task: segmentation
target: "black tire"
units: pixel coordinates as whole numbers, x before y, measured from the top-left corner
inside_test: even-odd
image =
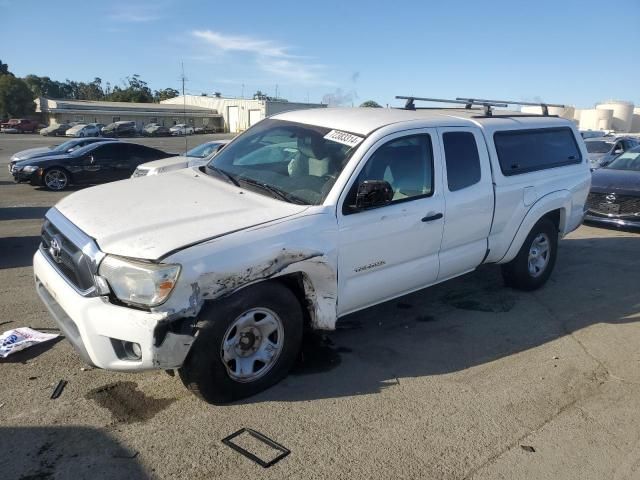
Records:
[[[47,190],[52,191],[61,191],[68,187],[71,182],[71,177],[69,173],[65,169],[57,167],[53,167],[46,170],[42,177],[42,184]],[[52,182],[48,182],[48,178],[52,176],[56,176],[62,181],[56,184]]]
[[[555,224],[550,219],[543,217],[534,226],[525,240],[520,250],[515,258],[510,262],[502,265],[502,274],[506,285],[513,288],[525,291],[530,291],[538,289],[544,285],[552,273],[556,260],[557,254],[558,230]],[[546,239],[548,246],[548,255],[543,267],[536,266],[535,260],[531,269],[530,265],[530,252],[539,253],[534,247],[534,242],[541,239]]]
[[[254,395],[277,383],[286,376],[296,360],[301,344],[303,329],[303,314],[301,305],[293,293],[285,286],[276,282],[265,282],[244,289],[228,298],[208,303],[200,313],[197,324],[198,335],[184,364],[179,370],[180,377],[185,386],[202,399],[212,404],[224,404]],[[262,376],[251,381],[240,382],[232,377],[222,357],[222,349],[225,337],[229,335],[229,328],[249,311],[260,308],[267,309],[275,313],[279,318],[283,327],[282,346],[276,359]],[[258,360],[252,360],[253,366]]]

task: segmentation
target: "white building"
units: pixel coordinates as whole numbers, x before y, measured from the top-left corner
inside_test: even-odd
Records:
[[[52,99],[40,97],[35,100],[36,106],[36,112],[42,113],[44,122],[54,124],[74,122],[107,124],[118,121],[135,121],[139,129],[150,122],[170,127],[179,123],[186,123],[196,127],[202,127],[210,130],[223,131],[223,123],[222,116],[214,109],[198,106],[188,106],[170,104],[94,101],[62,99]]]
[[[208,96],[186,95],[162,101],[161,105],[181,105],[185,104],[190,107],[199,107],[219,112],[223,116],[224,130],[233,133],[243,131],[266,117],[286,111],[316,108],[325,108],[326,104],[289,102],[284,100],[262,100],[231,98]]]

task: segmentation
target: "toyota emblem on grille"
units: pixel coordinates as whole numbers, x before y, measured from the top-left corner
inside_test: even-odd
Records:
[[[617,198],[615,193],[612,193],[605,196],[606,200],[610,203],[615,202],[616,198]]]
[[[61,241],[54,237],[50,240],[50,245],[48,250],[53,260],[57,263],[62,263],[61,245]]]

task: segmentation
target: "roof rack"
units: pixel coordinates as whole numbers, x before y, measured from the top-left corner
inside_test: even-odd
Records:
[[[565,108],[566,105],[516,101],[500,100],[493,100],[473,98],[469,98],[457,97],[455,100],[430,98],[410,96],[396,96],[395,99],[402,99],[406,100],[404,109],[412,110],[416,110],[415,101],[423,101],[441,103],[460,104],[465,106],[465,109],[470,109],[474,106],[483,106],[485,116],[493,116],[492,107],[498,107],[505,108],[511,105],[541,106],[543,116],[549,116],[548,107],[554,107]]]
[[[548,107],[566,108],[565,104],[553,104],[541,102],[526,102],[520,101],[498,100],[474,99],[470,99],[457,97],[456,100],[462,100],[460,101],[470,100],[474,100],[478,102],[501,103],[511,105],[537,106],[541,107],[543,116],[549,116]]]

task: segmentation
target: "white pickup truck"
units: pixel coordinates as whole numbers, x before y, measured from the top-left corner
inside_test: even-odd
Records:
[[[185,385],[209,402],[222,403],[253,395],[284,378],[299,352],[304,326],[331,331],[340,317],[472,271],[482,264],[501,264],[507,286],[527,290],[538,288],[550,277],[556,259],[558,239],[580,226],[591,179],[585,146],[573,123],[557,117],[475,108],[465,109],[318,109],[285,113],[263,120],[228,144],[207,166],[101,185],[71,194],[47,212],[42,232],[42,243],[33,260],[37,291],[68,339],[88,363],[109,370],[177,369]]]

